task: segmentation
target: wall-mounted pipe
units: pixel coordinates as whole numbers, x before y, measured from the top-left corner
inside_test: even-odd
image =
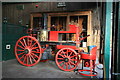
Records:
[[[47,30],[47,16],[48,18],[47,13],[44,13],[43,16],[43,25],[45,30]]]

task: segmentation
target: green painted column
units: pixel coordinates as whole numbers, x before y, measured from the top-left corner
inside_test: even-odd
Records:
[[[109,79],[110,78],[110,68],[111,68],[110,63],[111,63],[111,58],[110,58],[111,57],[111,43],[112,42],[111,39],[112,39],[112,0],[111,0],[111,2],[106,2],[106,23],[105,23],[105,43],[104,43],[104,78]],[[108,0],[107,0],[108,1]],[[110,0],[109,1],[110,1]]]

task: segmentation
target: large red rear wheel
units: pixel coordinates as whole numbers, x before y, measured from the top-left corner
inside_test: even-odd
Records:
[[[21,37],[16,43],[15,48],[15,54],[16,58],[20,64],[24,65],[25,66],[33,66],[39,62],[42,54],[41,51],[41,47],[37,39],[33,37],[29,36],[25,36]]]
[[[79,60],[78,57],[77,52],[74,50],[70,48],[64,48],[62,49],[57,52],[55,60],[57,65],[61,70],[66,71],[70,71],[74,70],[77,66],[79,61],[77,60]]]

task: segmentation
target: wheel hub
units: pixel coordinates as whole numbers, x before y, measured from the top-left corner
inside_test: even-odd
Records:
[[[70,60],[68,58],[64,58],[64,61],[67,62]]]
[[[29,52],[28,48],[27,50],[26,48],[24,51],[25,54],[28,54]]]

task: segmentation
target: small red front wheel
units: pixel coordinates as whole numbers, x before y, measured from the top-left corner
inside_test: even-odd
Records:
[[[41,47],[37,39],[33,37],[29,36],[25,36],[21,37],[16,43],[15,48],[15,54],[16,58],[20,64],[24,65],[25,66],[33,66],[39,62],[41,58],[42,54],[41,51]]]
[[[75,69],[77,67],[79,60],[78,56],[76,51],[70,48],[64,48],[62,49],[57,52],[55,60],[57,65],[61,70],[66,71],[71,71]]]

